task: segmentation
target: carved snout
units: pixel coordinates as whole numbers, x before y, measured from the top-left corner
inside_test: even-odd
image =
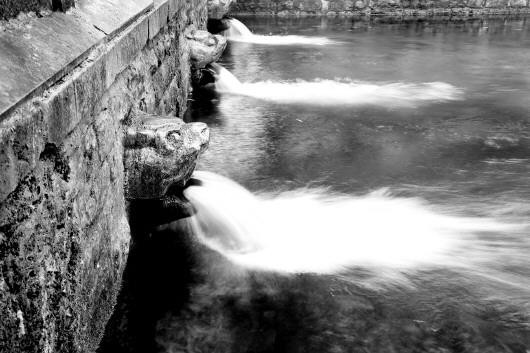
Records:
[[[126,177],[125,194],[127,199],[154,199],[164,197],[170,186],[179,185],[184,185],[194,170],[199,155],[206,150],[209,140],[209,129],[205,123],[185,123],[181,120],[173,117],[163,117],[146,115],[141,117],[138,124],[127,129],[124,142],[125,151],[124,158],[125,173]]]

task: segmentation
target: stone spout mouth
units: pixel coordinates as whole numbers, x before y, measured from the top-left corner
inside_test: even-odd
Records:
[[[204,68],[200,69],[197,74],[193,83],[194,83],[196,89],[205,89],[212,90],[216,81],[217,71],[211,66],[214,64],[209,64]],[[205,97],[196,97],[200,99]]]
[[[207,31],[213,34],[219,34],[229,29],[230,27],[230,21],[231,17],[224,15],[223,17],[219,19],[215,18],[208,18],[207,23]]]
[[[192,177],[193,178],[190,178],[184,187],[184,189],[185,189],[190,186],[202,186],[203,184],[204,183],[200,180]]]
[[[182,191],[178,194],[173,194],[167,195],[159,199],[136,199],[129,202],[129,214],[133,217],[138,217],[142,219],[141,227],[144,229],[152,229],[158,227],[167,225],[179,220],[188,218],[192,216],[197,212],[194,206],[183,196]],[[182,190],[182,185],[177,188]]]
[[[208,65],[203,69],[203,70],[207,71],[213,75],[214,77],[218,76],[221,71],[222,67],[220,64],[216,63],[212,63]]]
[[[201,185],[202,183],[199,179],[191,178],[185,183],[176,183],[169,186],[165,195],[161,198],[147,199],[137,199],[129,200],[129,213],[134,216],[141,216],[143,222],[142,229],[152,229],[162,227],[166,227],[174,222],[191,217],[197,213],[197,211],[193,204],[184,196],[184,191],[187,187]]]
[[[192,177],[183,185],[179,183],[169,186],[165,196],[158,200],[144,200],[147,206],[151,208],[151,211],[156,214],[156,225],[169,223],[184,218],[192,217],[197,211],[193,204],[188,200],[184,194],[185,189],[191,186],[198,186],[202,185],[202,181],[201,181]]]

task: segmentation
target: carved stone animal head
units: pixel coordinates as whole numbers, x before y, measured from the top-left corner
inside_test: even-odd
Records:
[[[222,54],[227,44],[226,38],[220,35],[215,35],[203,30],[194,30],[187,31],[186,35],[187,41],[190,48],[190,57],[192,64],[195,69],[199,69],[203,68],[207,65],[218,60]]]
[[[125,195],[127,199],[151,199],[162,198],[167,192],[170,186],[177,185],[183,185],[188,180],[194,169],[199,155],[207,148],[209,140],[209,129],[205,123],[185,123],[180,119],[173,117],[163,117],[152,115],[142,115],[136,124],[128,128],[125,135],[124,148],[125,146],[124,159],[126,183],[125,188]]]

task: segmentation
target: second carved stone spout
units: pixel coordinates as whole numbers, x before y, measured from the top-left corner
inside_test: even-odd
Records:
[[[203,30],[192,30],[185,34],[190,48],[191,61],[195,69],[200,69],[213,62],[218,60],[225,48],[227,43],[226,38],[220,35],[215,35]]]

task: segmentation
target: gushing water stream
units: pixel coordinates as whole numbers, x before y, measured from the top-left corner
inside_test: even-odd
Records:
[[[497,254],[489,249],[483,250],[479,235],[483,233],[516,232],[524,227],[486,218],[455,216],[440,212],[419,199],[393,197],[382,189],[363,196],[334,195],[321,189],[304,189],[273,195],[266,194],[255,196],[241,186],[230,180],[214,173],[198,171],[192,176],[200,181],[200,185],[190,186],[185,191],[185,195],[198,210],[194,223],[195,231],[203,243],[222,254],[235,263],[249,268],[290,273],[310,272],[326,274],[339,273],[351,267],[364,267],[372,269],[388,269],[407,271],[422,267],[439,266],[473,269],[475,265],[472,259],[494,258]]]
[[[307,81],[303,80],[287,81],[273,81],[241,82],[231,73],[219,64],[213,64],[216,80],[215,87],[218,92],[247,96],[259,99],[287,104],[296,104],[330,106],[383,105],[389,107],[413,107],[418,105],[438,102],[462,100],[463,96],[462,90],[450,84],[442,82],[416,83],[376,83],[348,80],[319,80]]]
[[[315,45],[320,46],[334,43],[334,42],[324,37],[310,37],[295,35],[255,35],[240,21],[233,18],[229,20],[230,24],[229,29],[225,31],[225,34],[229,40],[233,41],[250,43],[268,45]]]

